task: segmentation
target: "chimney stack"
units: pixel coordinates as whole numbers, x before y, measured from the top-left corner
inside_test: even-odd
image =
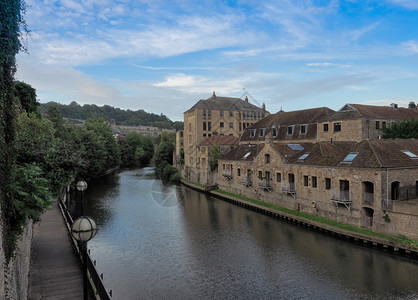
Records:
[[[409,103],[408,108],[413,109],[417,107],[415,103],[412,101],[410,102]]]
[[[266,106],[264,102],[262,105],[262,109],[265,110],[266,108]]]
[[[214,90],[213,92],[213,96],[211,97],[216,98],[216,95]]]
[[[248,96],[247,97],[246,95],[245,100],[248,104]]]

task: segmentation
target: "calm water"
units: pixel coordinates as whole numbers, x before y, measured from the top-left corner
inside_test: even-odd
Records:
[[[138,170],[132,170],[108,177],[96,183],[91,183],[85,194],[85,212],[96,220],[100,229],[97,235],[89,244],[92,258],[96,260],[99,272],[103,272],[106,287],[113,290],[113,299],[418,299],[418,263],[339,241],[232,205],[181,186],[164,186],[154,177],[152,167]]]

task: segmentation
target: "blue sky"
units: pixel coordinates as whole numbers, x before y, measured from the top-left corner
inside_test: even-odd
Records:
[[[67,104],[74,100],[81,105],[88,104],[105,105],[134,110],[142,109],[158,114],[162,113],[174,120],[182,120],[184,112],[199,100],[209,98],[214,90],[218,96],[241,97],[247,92],[252,102],[260,106],[264,101],[270,113],[326,106],[338,111],[345,103],[388,105],[393,102],[405,107],[411,101],[418,102],[418,0],[284,0],[276,1],[252,0],[234,1],[188,0],[182,1],[134,0],[27,0],[28,7],[26,18],[31,33],[27,43],[29,54],[19,53],[17,79],[30,84],[36,89],[40,103],[54,101]]]

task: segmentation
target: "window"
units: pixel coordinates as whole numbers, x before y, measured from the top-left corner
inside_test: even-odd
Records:
[[[277,182],[281,182],[281,173],[278,172],[277,174],[276,172],[276,176]]]
[[[270,163],[270,154],[265,154],[265,161],[266,165],[268,163]]]
[[[203,129],[205,132],[207,128],[206,124],[207,126],[206,122],[203,122]]]
[[[237,170],[237,175],[240,176],[241,176],[241,171],[239,167]]]
[[[206,110],[203,110],[203,119],[206,119]]]
[[[233,128],[233,122],[230,122],[229,124],[229,128]]]
[[[266,113],[262,112],[262,118],[264,118],[265,114]]]
[[[306,159],[309,155],[311,153],[306,153],[304,154],[298,158],[298,160],[302,160]]]
[[[220,122],[220,128],[224,128],[224,122]]]
[[[258,112],[258,118],[256,119],[260,120],[261,116],[260,112]]]
[[[211,122],[208,122],[208,131],[212,130],[211,129]]]
[[[300,133],[302,134],[306,134],[307,133],[308,125],[301,125],[300,129]]]
[[[189,123],[188,126],[188,130],[191,131],[191,123]]]
[[[250,137],[255,137],[256,135],[256,129],[251,129],[250,133]]]
[[[208,119],[211,119],[211,110],[208,110]]]
[[[233,111],[229,111],[229,116],[232,117],[233,115]]]
[[[415,154],[407,150],[402,150],[403,153],[407,155],[411,158],[418,158],[418,156]]]
[[[382,121],[382,128],[386,128],[386,122],[384,121]]]
[[[277,137],[277,128],[273,126],[271,129],[272,135],[272,137]]]
[[[203,137],[206,137],[206,133],[203,133]]]
[[[245,159],[252,153],[250,152],[246,153],[243,157],[243,159]]]
[[[293,124],[292,126],[288,126],[287,131],[287,133],[288,135],[292,135],[294,132],[294,127],[295,127]]]
[[[317,188],[317,177],[316,176],[312,176],[312,186],[313,188]]]
[[[308,176],[303,176],[304,182],[304,186],[308,186],[309,182],[309,180]]]
[[[291,150],[296,151],[304,150],[304,147],[302,145],[298,144],[287,144],[287,145]]]
[[[263,137],[265,134],[265,130],[267,129],[263,128],[260,130],[260,137]]]
[[[376,125],[376,129],[380,129],[380,121],[376,121],[375,123]]]
[[[220,110],[220,116],[224,116],[224,111],[222,110]]]
[[[325,186],[326,190],[330,190],[331,188],[331,178],[325,178]]]
[[[323,130],[324,132],[328,132],[329,128],[328,130],[328,124],[323,124]]]
[[[358,154],[359,153],[350,153],[344,158],[343,162],[347,162],[348,163],[353,161],[354,159]]]
[[[259,171],[258,174],[258,178],[261,180],[263,178],[263,174],[262,171]]]
[[[336,122],[338,123],[334,123],[334,132],[340,132],[341,130],[341,122]]]

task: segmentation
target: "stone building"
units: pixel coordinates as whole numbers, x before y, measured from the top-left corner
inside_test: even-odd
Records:
[[[271,138],[273,142],[281,142],[285,143],[291,140],[296,140],[299,142],[317,142],[317,122],[322,119],[332,115],[336,112],[326,107],[320,107],[322,108],[317,108],[302,110],[288,112],[280,111],[276,114],[272,114],[251,126],[243,132],[239,143],[264,143],[267,139]]]
[[[418,163],[418,139],[400,140],[364,139],[364,134],[378,138],[377,123],[387,122],[413,117],[415,107],[402,109],[403,118],[398,111],[391,116],[383,113],[395,107],[367,107],[351,105],[360,109],[354,112],[336,112],[334,117],[329,109],[317,109],[308,114],[304,111],[293,112],[299,118],[294,121],[280,122],[269,121],[286,115],[282,112],[270,116],[248,128],[242,135],[240,145],[219,159],[219,177],[217,183],[221,189],[295,210],[302,211],[339,222],[370,229],[374,231],[396,235],[401,234],[418,241]],[[326,123],[331,124],[337,120],[341,121],[343,136],[325,136],[320,133]],[[329,115],[317,118],[319,124],[314,124],[314,119],[309,123],[300,116],[321,112]],[[282,133],[270,129],[277,124],[285,128]],[[293,125],[293,135],[287,135],[287,129]],[[299,120],[308,125],[305,131],[301,130],[302,124]],[[354,115],[358,116],[344,119],[340,116]],[[373,122],[375,126],[373,130],[366,126]],[[262,135],[258,134],[264,127],[266,131]],[[256,135],[249,133],[255,129]],[[311,129],[317,125],[317,130]]]
[[[321,120],[318,125],[318,139],[323,141],[327,140],[350,141],[355,141],[359,142],[366,139],[377,139],[383,137],[383,128],[390,127],[392,123],[407,119],[418,119],[418,110],[412,101],[407,108],[399,107],[395,104],[388,106],[378,106],[354,104],[347,104],[338,111],[331,115]]]
[[[239,138],[244,129],[262,119],[269,114],[264,105],[260,108],[248,102],[248,97],[244,100],[239,98],[219,97],[214,92],[212,96],[205,100],[200,100],[192,107],[184,113],[184,142],[185,164],[183,171],[183,176],[194,181],[199,181],[200,175],[199,176],[200,168],[198,158],[198,147],[202,141],[213,136],[233,136]]]

